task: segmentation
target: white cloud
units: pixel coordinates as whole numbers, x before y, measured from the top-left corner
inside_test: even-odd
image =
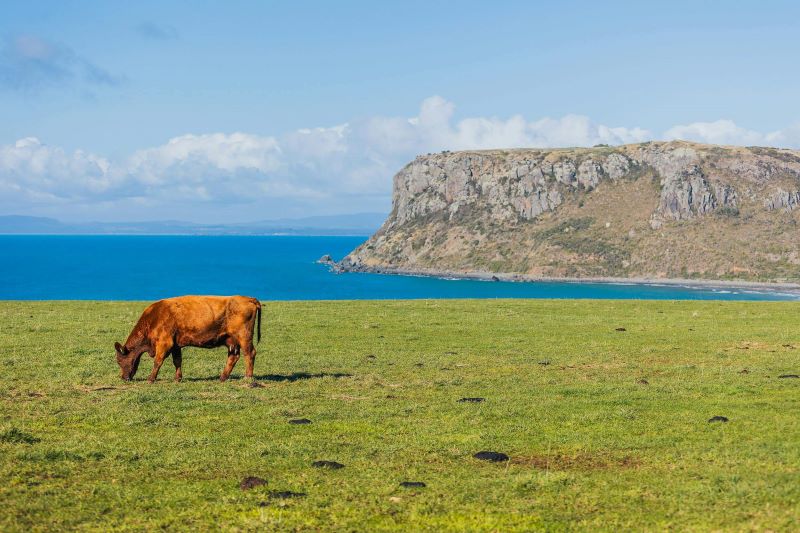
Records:
[[[714,122],[696,122],[691,124],[674,126],[665,132],[664,137],[667,140],[679,139],[706,143],[726,145],[754,145],[763,143],[766,136],[756,131],[748,130],[736,125],[732,120],[719,120]]]
[[[679,139],[713,144],[728,145],[751,146],[755,145],[794,148],[800,147],[800,124],[796,124],[781,130],[763,133],[741,127],[731,120],[719,120],[712,122],[697,122],[685,125],[678,125],[671,128],[664,133],[663,138],[667,140]]]
[[[275,137],[240,133],[189,134],[176,137],[159,146],[139,150],[126,158],[115,161],[81,150],[70,152],[29,137],[0,148],[0,212],[47,211],[48,206],[58,206],[59,213],[74,217],[68,205],[76,206],[84,217],[92,217],[91,210],[115,218],[135,218],[141,209],[178,208],[185,218],[204,219],[212,206],[215,212],[234,214],[240,219],[302,214],[303,210],[324,212],[388,210],[392,175],[417,154],[445,150],[532,147],[585,146],[639,142],[659,137],[639,127],[612,127],[592,122],[588,117],[575,115],[529,121],[518,115],[507,118],[477,117],[455,120],[455,105],[437,95],[423,101],[417,116],[408,118],[378,116],[330,127],[304,128]],[[682,139],[721,144],[796,146],[800,145],[800,125],[764,134],[743,128],[728,120],[674,126],[660,136],[664,139]],[[30,55],[45,53],[35,41],[25,51]]]

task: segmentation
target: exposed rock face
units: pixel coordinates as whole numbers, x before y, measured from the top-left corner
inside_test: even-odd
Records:
[[[798,279],[800,274],[791,258],[797,258],[799,234],[795,210],[800,204],[800,153],[789,150],[709,146],[678,141],[583,149],[448,152],[417,157],[394,177],[392,213],[378,232],[339,265],[346,270],[486,271],[562,277],[617,276]]]

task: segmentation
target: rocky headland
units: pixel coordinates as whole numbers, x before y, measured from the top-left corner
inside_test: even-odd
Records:
[[[392,212],[377,233],[337,264],[339,270],[466,276],[503,279],[666,280],[706,280],[794,284],[800,281],[800,152],[777,148],[716,146],[676,141],[606,147],[558,149],[523,149],[445,152],[419,156],[394,176]]]

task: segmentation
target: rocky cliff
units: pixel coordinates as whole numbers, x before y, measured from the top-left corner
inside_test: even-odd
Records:
[[[800,151],[751,147],[726,147],[674,141],[582,149],[530,149],[446,152],[417,157],[393,178],[393,210],[379,231],[339,263],[343,270],[470,273],[510,273],[536,277],[622,277],[728,279],[800,282]]]

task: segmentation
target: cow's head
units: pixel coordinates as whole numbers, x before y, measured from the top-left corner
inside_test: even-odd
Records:
[[[128,381],[132,380],[136,373],[139,363],[141,357],[141,353],[132,353],[123,345],[115,342],[116,359],[120,369],[120,376],[123,380]]]

